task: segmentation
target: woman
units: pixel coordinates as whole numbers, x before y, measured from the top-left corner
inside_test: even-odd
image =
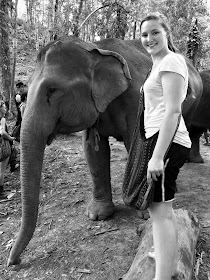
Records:
[[[172,206],[176,189],[176,179],[180,169],[187,159],[191,145],[189,135],[183,117],[180,118],[181,113],[182,103],[187,95],[188,81],[188,69],[183,56],[177,54],[172,42],[170,30],[162,16],[152,15],[148,15],[141,23],[140,27],[142,44],[145,49],[151,56],[153,64],[150,74],[144,84],[144,100],[145,104],[144,117],[144,121],[145,135],[147,139],[158,133],[157,141],[151,158],[148,163],[147,172],[147,180],[149,185],[153,179],[155,185],[155,189],[153,202],[148,210],[152,221],[154,249],[154,253],[150,252],[150,256],[155,256],[156,265],[155,276],[154,280],[171,280],[171,278],[177,271],[177,253],[178,244],[177,225],[176,220]],[[164,188],[160,185],[164,177]],[[167,158],[167,166],[164,165]]]
[[[11,143],[11,145],[14,139],[15,141],[15,138],[10,136],[7,132],[6,121],[5,117],[7,110],[6,106],[4,102],[5,101],[0,101],[0,133],[1,137],[8,139]],[[6,170],[9,160],[10,157],[9,157],[4,160],[5,161],[0,162],[0,199],[4,199],[8,197],[4,191],[4,186],[3,188],[4,180],[5,170]]]

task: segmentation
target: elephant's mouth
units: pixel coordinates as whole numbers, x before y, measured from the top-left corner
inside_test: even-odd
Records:
[[[57,134],[53,133],[51,134],[50,134],[47,140],[47,145],[50,145],[53,141],[55,139],[56,135]]]
[[[47,140],[46,144],[47,142],[47,145],[50,145],[56,137],[56,135],[60,133],[59,131],[61,126],[60,121],[59,121],[51,134],[48,136]]]
[[[48,136],[47,141],[47,145],[50,145],[56,137],[56,135],[60,134],[64,134],[69,135],[75,132],[81,131],[81,127],[77,128],[75,128],[65,125],[60,122],[56,125],[56,127],[50,135]]]

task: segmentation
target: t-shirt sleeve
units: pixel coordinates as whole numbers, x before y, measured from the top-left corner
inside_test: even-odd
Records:
[[[162,62],[160,67],[159,72],[164,72],[164,71],[177,73],[181,75],[185,80],[187,76],[187,68],[186,63],[183,57],[176,55],[168,55]]]

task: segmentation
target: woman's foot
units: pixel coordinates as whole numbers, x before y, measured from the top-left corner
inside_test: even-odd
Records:
[[[148,252],[148,256],[153,259],[155,260],[155,253],[154,246],[152,246],[150,251]],[[172,277],[176,277],[178,274],[177,264],[174,266],[174,267],[172,275]],[[177,261],[175,262],[177,263]],[[153,280],[155,280],[154,278]]]
[[[155,255],[154,246],[152,246],[150,251],[148,252],[148,256],[153,259],[155,259]]]

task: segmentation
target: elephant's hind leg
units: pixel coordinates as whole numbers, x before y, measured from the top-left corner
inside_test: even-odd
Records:
[[[89,129],[87,137],[87,132],[85,132],[84,139],[84,149],[89,168],[92,177],[93,183],[93,195],[92,199],[87,208],[86,214],[88,215],[90,219],[95,220],[101,220],[105,219],[110,216],[115,212],[115,207],[112,201],[111,181],[110,172],[110,150],[108,138],[100,136],[100,141],[98,142],[99,148],[98,152],[95,150],[95,146],[94,139],[95,137],[93,129]]]
[[[188,161],[189,162],[200,163],[204,163],[204,161],[200,153],[200,138],[202,134],[204,129],[203,128],[199,128],[194,126],[193,125],[190,133],[190,137],[192,142],[192,146],[190,150]]]

